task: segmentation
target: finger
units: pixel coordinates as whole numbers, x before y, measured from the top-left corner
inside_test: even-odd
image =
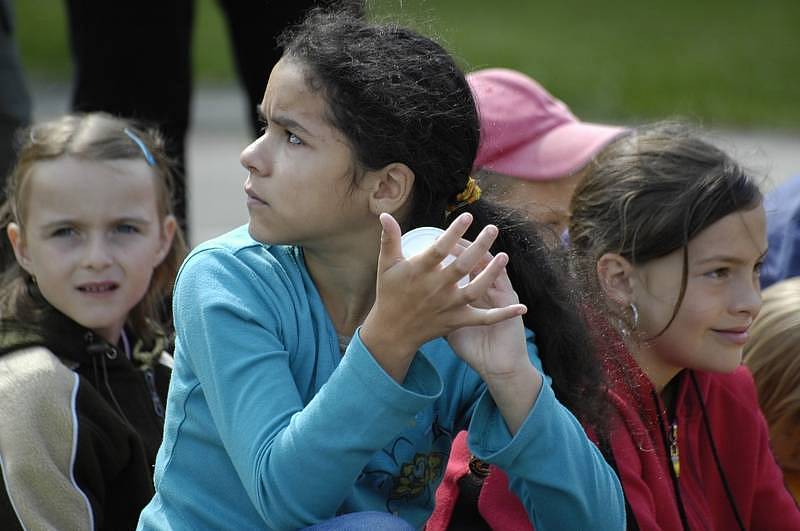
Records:
[[[379,217],[382,229],[378,262],[378,270],[381,272],[385,271],[398,262],[403,260],[401,245],[401,230],[399,225],[395,219],[389,213],[381,213]]]
[[[490,263],[492,257],[489,251],[498,234],[498,229],[492,225],[487,225],[479,234],[475,241],[468,246],[465,250],[461,251],[456,259],[445,268],[450,272],[454,280],[459,279],[474,272],[478,267],[481,271]],[[454,247],[459,248],[459,244]]]
[[[477,261],[470,274],[474,277],[488,265],[494,256],[488,251]],[[456,257],[460,256],[473,242],[462,238],[451,250],[451,254]]]
[[[527,307],[523,304],[519,303],[515,303],[510,305],[498,308],[484,309],[474,308],[467,320],[470,321],[463,326],[490,326],[501,322],[510,319],[524,315],[527,311]]]
[[[439,265],[451,252],[455,247],[472,222],[472,215],[469,213],[463,213],[457,217],[445,231],[436,240],[429,248],[419,255],[421,263],[428,268],[432,268]]]
[[[507,253],[498,253],[489,263],[467,286],[462,289],[462,292],[468,301],[474,301],[479,299],[493,285],[499,289],[513,293],[513,289],[507,275],[505,268],[509,259]]]

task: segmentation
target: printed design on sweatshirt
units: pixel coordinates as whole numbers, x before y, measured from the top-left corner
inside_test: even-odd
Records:
[[[375,488],[384,494],[386,501],[386,510],[392,513],[397,513],[410,503],[432,504],[436,487],[442,478],[452,440],[452,433],[436,422],[436,418],[423,437],[415,441],[407,436],[400,436],[388,447],[383,449],[362,473],[359,480],[367,479],[372,481]]]
[[[429,454],[415,454],[412,462],[403,464],[400,469],[400,476],[394,478],[390,500],[395,499],[410,499],[415,498],[424,492],[432,482],[441,476],[442,470],[446,457],[443,453],[434,452]]]

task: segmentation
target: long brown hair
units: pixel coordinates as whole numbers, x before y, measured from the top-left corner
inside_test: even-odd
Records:
[[[670,320],[662,331],[667,329],[676,315],[685,294],[688,264],[687,245],[695,236],[720,219],[734,212],[755,208],[762,203],[762,195],[754,179],[727,154],[704,139],[699,131],[684,123],[676,122],[661,122],[634,129],[631,134],[614,142],[592,163],[582,182],[578,184],[572,199],[569,232],[576,267],[587,285],[596,285],[596,261],[605,253],[617,253],[635,266],[683,249],[683,267],[681,289]],[[624,321],[631,319],[623,309],[612,307],[608,307]]]

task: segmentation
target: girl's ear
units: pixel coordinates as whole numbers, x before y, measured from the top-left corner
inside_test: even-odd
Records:
[[[370,209],[376,216],[384,212],[394,215],[402,214],[403,207],[407,204],[412,192],[415,179],[414,172],[406,165],[402,163],[391,163],[383,168],[371,173],[370,192]]]
[[[20,226],[16,223],[13,222],[8,224],[6,231],[7,235],[12,247],[17,261],[23,269],[32,274],[30,268],[32,264],[28,252],[27,246]]]
[[[177,227],[177,219],[172,215],[168,215],[162,223],[162,227],[159,248],[157,252],[156,259],[153,268],[159,267],[170,251]]]
[[[629,261],[620,255],[615,253],[606,253],[597,260],[596,267],[598,277],[601,287],[608,297],[621,305],[626,306],[633,301],[633,280],[632,282],[633,266]]]

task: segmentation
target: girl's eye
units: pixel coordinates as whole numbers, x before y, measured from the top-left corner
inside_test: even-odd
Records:
[[[127,224],[121,224],[116,227],[116,232],[124,234],[132,234],[139,233],[139,229],[133,225]]]
[[[729,268],[718,268],[705,274],[711,278],[718,279],[726,278],[730,272]]]
[[[63,227],[56,229],[52,232],[51,236],[58,238],[63,238],[72,236],[76,234],[75,228],[70,227]]]
[[[754,267],[754,274],[759,275],[763,266],[763,261],[756,263]]]
[[[303,144],[299,137],[297,137],[294,133],[288,132],[287,133],[288,137],[287,138],[289,143],[297,145]]]

